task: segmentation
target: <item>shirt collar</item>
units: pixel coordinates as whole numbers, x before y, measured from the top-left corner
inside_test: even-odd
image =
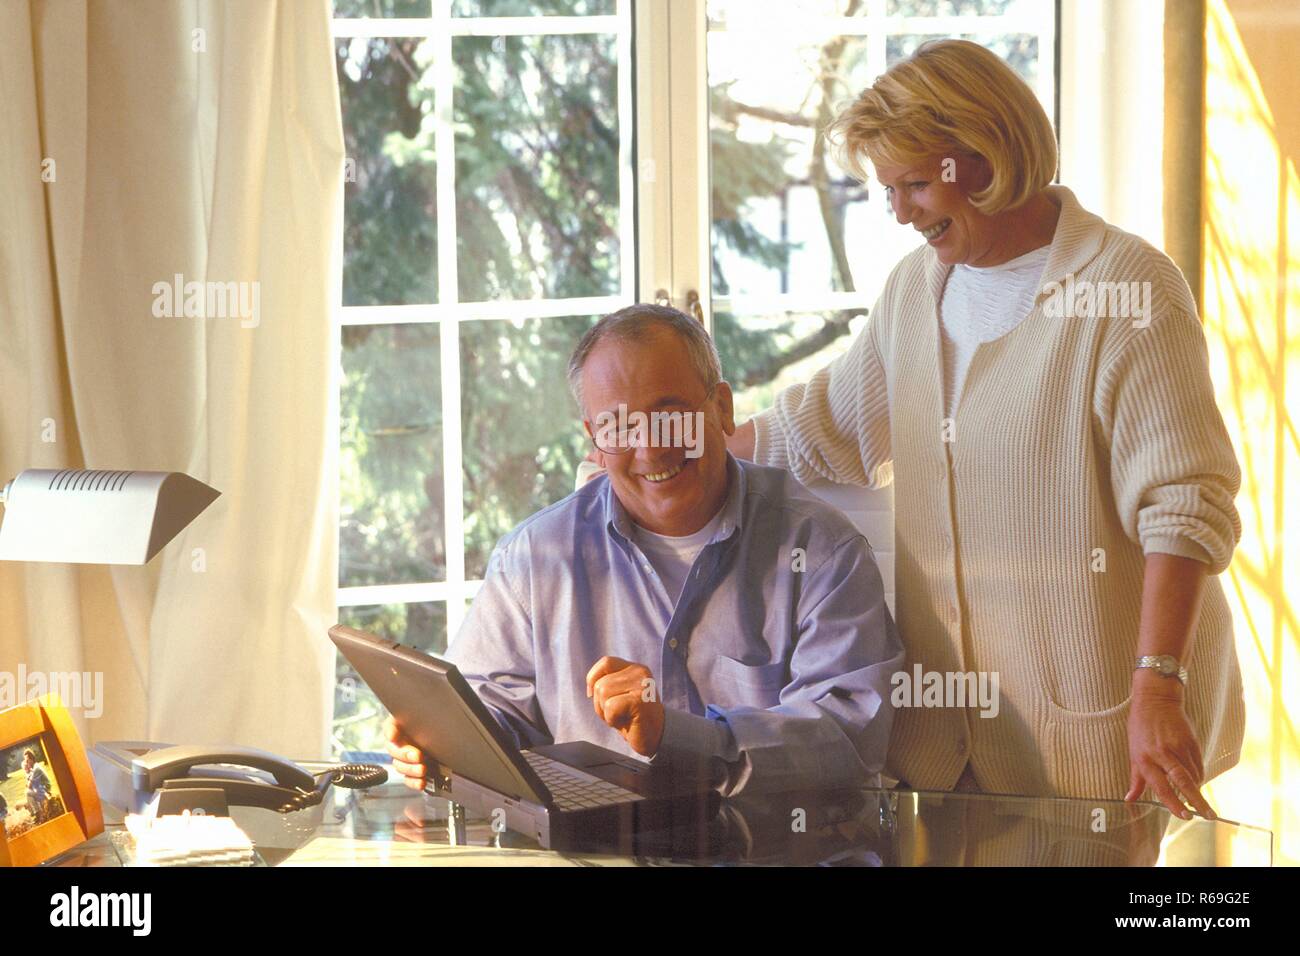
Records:
[[[1091,261],[1100,251],[1105,232],[1105,222],[1099,217],[1082,208],[1071,190],[1062,185],[1050,185],[1045,188],[1046,197],[1060,208],[1060,214],[1041,278],[1039,296],[1049,294],[1048,286],[1078,272]],[[935,302],[940,302],[944,286],[952,267],[940,261],[934,251],[929,250],[930,262],[927,278],[930,291]]]
[[[747,477],[744,470],[728,450],[727,455],[728,494],[721,510],[722,519],[714,539],[720,541],[730,537],[741,528],[747,485]],[[612,481],[606,478],[604,492],[604,519],[608,530],[617,534],[630,543],[634,537],[634,523],[614,491]]]

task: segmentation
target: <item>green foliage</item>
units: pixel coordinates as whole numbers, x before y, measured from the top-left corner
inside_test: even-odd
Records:
[[[568,391],[565,372],[570,351],[595,317],[534,319],[521,322],[473,322],[461,327],[461,364],[463,380],[474,383],[472,393],[462,405],[465,499],[465,556],[467,577],[482,577],[494,543],[523,518],[573,491],[574,470],[589,448],[575,405]]]
[[[443,499],[440,351],[438,325],[430,323],[383,326],[344,327],[344,380],[341,398],[340,490],[340,583],[346,586],[438,580],[444,575],[446,564]]]
[[[456,16],[487,16],[502,17],[509,16],[562,15],[567,16],[606,15],[615,13],[615,0],[453,0],[452,13]]]
[[[617,294],[620,275],[617,77],[612,36],[557,35],[525,37],[465,37],[455,42],[457,153],[457,216],[461,234],[458,248],[460,295],[463,302],[507,298],[557,298]]]
[[[371,17],[375,18],[394,17],[416,17],[429,16],[431,12],[431,0],[333,0],[333,16],[338,17]]]
[[[774,354],[780,354],[782,340],[788,340],[794,324],[791,320],[779,323],[775,329],[768,328],[754,329],[745,327],[733,313],[719,311],[714,313],[714,339],[720,354],[725,361],[724,375],[737,388],[748,378],[750,370],[763,367]]]
[[[419,63],[427,57],[427,45],[416,39],[336,40],[336,51],[346,150],[353,167],[345,185],[344,265],[343,303],[348,306],[434,302],[436,293],[436,165],[432,142],[432,91],[412,80],[424,73]]]
[[[752,198],[778,196],[787,186],[790,178],[785,167],[793,151],[793,144],[775,135],[766,142],[746,142],[737,138],[734,124],[713,127],[710,131],[711,162],[714,169],[726,173],[713,177],[711,210],[715,243],[725,243],[743,257],[772,269],[788,268],[792,244],[771,239],[755,228],[743,214]],[[721,267],[715,255],[713,273],[714,294],[725,295],[730,291]],[[726,92],[720,88],[714,91],[715,98],[721,98]]]

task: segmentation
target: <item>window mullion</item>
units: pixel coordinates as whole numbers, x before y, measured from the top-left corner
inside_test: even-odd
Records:
[[[463,457],[461,423],[461,379],[458,317],[444,313],[439,321],[443,457],[444,531],[447,595],[447,632],[449,644],[457,633],[464,614],[463,594],[465,578],[464,543]],[[438,299],[442,305],[459,302],[457,247],[454,108],[455,76],[450,18],[450,0],[434,0],[434,19],[438,28],[434,32],[435,123]]]
[[[636,115],[633,86],[634,60],[632,53],[634,41],[632,9],[632,0],[617,0],[616,15],[618,28],[616,46],[617,72],[617,110],[619,130],[619,231],[621,276],[619,295],[629,301],[636,301],[636,282],[638,263],[636,240],[636,183],[635,130],[634,119]]]
[[[675,307],[685,309],[689,292],[696,291],[700,295],[705,325],[712,331],[711,307],[709,97],[707,66],[707,29],[706,0],[673,0],[665,4],[670,42],[667,49],[670,105],[669,121],[671,178],[671,284],[667,287]]]

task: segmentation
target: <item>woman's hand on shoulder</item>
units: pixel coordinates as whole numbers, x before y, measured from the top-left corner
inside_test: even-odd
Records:
[[[726,436],[726,445],[729,452],[738,459],[753,460],[756,440],[756,427],[752,418],[742,424],[738,425],[731,434]]]

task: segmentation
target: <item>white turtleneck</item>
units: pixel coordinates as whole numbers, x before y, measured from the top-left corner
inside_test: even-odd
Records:
[[[989,267],[975,267],[959,264],[954,267],[947,280],[940,306],[944,373],[945,407],[949,417],[954,416],[971,361],[980,344],[994,341],[1011,331],[1026,318],[1033,306],[1051,246],[1045,245],[1005,263]]]

